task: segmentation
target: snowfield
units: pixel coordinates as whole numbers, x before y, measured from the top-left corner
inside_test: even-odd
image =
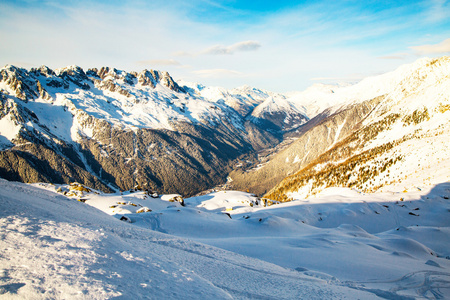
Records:
[[[255,298],[272,299],[422,299],[441,299],[450,297],[450,183],[446,182],[411,192],[390,192],[364,195],[349,189],[338,188],[325,190],[317,197],[264,207],[264,202],[250,194],[233,191],[222,191],[184,200],[184,206],[173,198],[177,195],[152,197],[143,191],[103,194],[93,190],[62,194],[71,187],[47,184],[24,184],[0,180],[0,296],[8,298],[59,299],[101,299],[117,297],[123,299],[196,299],[200,298],[239,299]]]
[[[139,226],[121,221],[83,203],[48,190],[42,185],[28,185],[0,180],[0,229],[1,236],[0,277],[0,292],[2,297],[24,299],[104,299],[108,298],[135,299],[192,299],[295,298],[362,298],[369,299],[375,297],[371,293],[351,288],[328,276],[313,272],[308,274],[193,241],[157,232],[143,225],[145,218],[138,222]],[[170,207],[158,213],[163,215],[177,212],[179,208]],[[185,211],[180,209],[180,213],[197,219],[190,208]],[[153,213],[139,214],[151,220]],[[199,218],[197,222],[207,226],[205,219]],[[104,201],[96,196],[92,201]],[[142,197],[137,194],[136,203]],[[117,198],[112,197],[110,202],[115,202]]]

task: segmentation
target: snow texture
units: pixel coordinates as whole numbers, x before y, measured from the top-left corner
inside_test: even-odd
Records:
[[[134,224],[122,221],[117,217],[110,216],[82,202],[70,199],[51,191],[52,185],[28,185],[0,180],[0,247],[2,251],[0,258],[0,295],[9,299],[104,299],[108,298],[139,299],[245,299],[249,298],[284,299],[292,298],[327,299],[361,298],[376,299],[375,294],[342,284],[336,278],[320,273],[298,271],[244,255],[149,229],[149,225],[160,216],[173,216],[174,228],[180,228],[177,215],[182,215],[181,222],[187,217],[193,221],[193,226],[203,223],[203,230],[208,231],[208,225],[229,217],[218,214],[210,215],[211,222],[194,208],[172,207],[161,210],[156,214],[152,212],[127,215]],[[104,195],[106,201],[116,202],[117,198]],[[138,202],[139,196],[126,198]],[[100,195],[95,196],[91,201],[96,201]],[[200,234],[195,227],[191,230]]]

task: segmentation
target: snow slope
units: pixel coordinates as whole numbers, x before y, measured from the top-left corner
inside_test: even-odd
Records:
[[[84,203],[63,197],[38,185],[34,186],[0,180],[0,250],[0,296],[10,299],[104,299],[108,298],[131,299],[230,299],[263,298],[271,299],[304,298],[314,299],[375,298],[373,294],[348,287],[328,278],[317,277],[238,254],[137,226],[118,220]]]
[[[450,151],[447,144],[450,139],[450,57],[444,57],[436,59],[422,59],[411,65],[404,66],[393,72],[376,77],[363,80],[360,84],[342,89],[332,95],[339,95],[341,103],[327,109],[329,114],[336,112],[327,119],[332,123],[323,122],[323,127],[312,127],[309,133],[314,134],[318,128],[327,130],[326,140],[317,145],[328,145],[315,153],[315,157],[284,178],[265,196],[276,200],[297,199],[306,198],[328,187],[351,187],[365,192],[384,191],[391,190],[395,186],[395,191],[410,190],[430,183],[435,184],[449,180],[449,167]],[[305,133],[305,138],[301,137],[292,147],[274,157],[280,167],[281,155],[286,155],[285,163],[289,168],[296,157],[303,159],[308,156],[309,152],[305,155],[303,151],[325,136],[319,134],[310,141],[309,136]],[[346,112],[356,111],[357,107],[362,107],[370,102],[370,107],[359,119],[346,116]],[[434,179],[430,182],[429,177],[435,177],[440,172],[444,173],[440,182]],[[376,97],[366,103],[354,104],[372,97]],[[345,95],[342,90],[353,91]]]
[[[137,230],[148,229],[184,238],[264,261],[285,269],[335,285],[369,293],[373,296],[390,299],[437,298],[448,298],[450,294],[450,221],[448,217],[450,209],[450,182],[432,184],[408,192],[394,191],[370,194],[365,194],[346,188],[330,188],[313,197],[265,207],[262,200],[250,194],[234,191],[222,191],[192,198],[184,199],[184,206],[177,202],[170,201],[172,196],[151,197],[144,192],[127,192],[115,194],[87,193],[72,197],[73,202],[80,197],[87,204],[105,212],[117,220],[125,216],[131,223],[130,227]],[[50,185],[35,185],[48,191],[54,191],[59,187]],[[295,294],[282,290],[281,298],[290,298]],[[256,285],[255,290],[264,291],[267,284]],[[305,298],[315,298],[308,291]],[[442,174],[437,180],[444,178],[446,174]],[[336,294],[330,298],[342,298]],[[358,296],[350,295],[351,300]],[[245,294],[245,298],[254,297]],[[139,212],[146,208],[147,212]]]
[[[444,57],[438,59],[439,63],[435,66],[433,66],[435,59],[429,58],[422,58],[410,64],[406,64],[391,72],[376,76],[368,77],[353,85],[343,86],[339,86],[316,84],[301,92],[295,92],[288,94],[287,100],[300,109],[304,109],[308,117],[312,118],[326,109],[330,109],[330,112],[334,112],[346,105],[371,99],[383,95],[389,94],[394,100],[404,98],[403,89],[413,90],[418,86],[422,87],[440,83],[435,81],[438,78],[444,78],[449,75],[450,70],[449,57]]]

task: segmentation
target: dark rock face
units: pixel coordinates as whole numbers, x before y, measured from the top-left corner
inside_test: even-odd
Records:
[[[35,75],[39,75],[47,77],[55,76],[56,75],[54,71],[46,66],[42,66],[38,68],[32,68],[30,71],[30,73],[34,73]]]
[[[102,182],[96,177],[81,167],[59,153],[43,145],[29,143],[29,144],[5,151],[0,151],[0,177],[10,180],[33,183],[32,182],[67,183],[76,181],[90,187],[108,192],[112,191],[109,187]],[[76,159],[76,155],[71,148],[66,148],[65,152],[72,155]]]
[[[17,68],[13,66],[9,66],[0,72],[0,79],[6,83],[11,89],[15,91],[15,97],[24,101],[29,101],[27,100],[33,99],[39,96],[36,85],[36,81],[28,77],[28,73],[25,69]]]
[[[160,80],[161,84],[167,87],[174,92],[183,93],[185,92],[173,79],[167,72],[164,72],[160,73]]]
[[[77,66],[73,66],[71,67],[65,68],[60,71],[58,75],[58,77],[62,78],[65,82],[73,83],[77,86],[85,90],[90,90],[90,85],[88,84],[93,82],[89,79],[83,69]],[[69,86],[66,83],[65,87]]]
[[[138,84],[142,86],[150,86],[155,89],[157,83],[161,83],[164,86],[175,92],[180,93],[185,93],[186,91],[177,84],[169,74],[170,73],[151,70],[145,70],[137,75]]]
[[[138,74],[138,84],[140,84],[142,86],[150,86],[153,88],[157,87],[156,86],[156,84],[159,79],[158,73],[155,73],[152,69],[151,71],[145,70]]]
[[[135,131],[123,131],[112,126],[107,122],[91,119],[94,123],[96,139],[83,139],[80,143],[83,155],[94,173],[100,178],[117,186],[123,190],[129,189],[137,184],[147,189],[155,190],[161,193],[170,193],[177,192],[184,195],[192,195],[208,187],[216,185],[224,181],[230,169],[229,165],[231,161],[252,149],[250,145],[241,140],[221,139],[216,137],[220,134],[206,127],[187,124],[180,126],[177,131],[142,129]]]
[[[118,93],[127,97],[131,97],[131,95],[129,92],[113,82],[113,81],[108,79],[103,81],[94,79],[95,86],[99,89],[103,90],[107,90],[111,92],[118,92]]]

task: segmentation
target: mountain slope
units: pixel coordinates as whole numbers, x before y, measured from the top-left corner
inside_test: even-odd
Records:
[[[422,60],[410,66],[409,72],[405,72],[405,67],[400,69],[404,75],[390,91],[380,98],[379,104],[362,120],[360,128],[348,134],[296,173],[288,177],[266,195],[270,198],[281,200],[308,196],[314,194],[327,187],[334,186],[353,187],[366,192],[372,192],[381,189],[386,185],[400,185],[407,190],[414,187],[414,180],[406,184],[407,179],[413,177],[423,182],[420,170],[424,168],[435,168],[438,173],[441,168],[440,162],[450,160],[450,152],[445,144],[450,138],[449,124],[450,120],[450,57],[444,57],[439,59]]]
[[[359,172],[358,155],[370,149],[364,145],[370,145],[377,135],[386,136],[386,141],[378,142],[369,147],[388,147],[399,150],[399,139],[410,134],[416,134],[416,138],[437,134],[444,138],[448,136],[447,132],[441,133],[438,127],[447,124],[447,113],[449,102],[449,57],[443,57],[439,59],[422,59],[410,65],[403,66],[393,72],[366,79],[355,85],[337,89],[324,98],[334,104],[297,129],[295,137],[289,145],[269,156],[260,158],[260,165],[252,169],[236,170],[231,173],[234,188],[248,190],[258,194],[264,194],[277,185],[283,179],[294,174],[297,179],[303,172],[306,178],[326,165],[330,166],[337,165],[354,156],[356,169],[352,169],[353,182],[360,182],[363,175],[355,175]],[[286,200],[284,190],[275,190],[266,196],[279,200]],[[423,128],[415,122],[423,121],[423,117],[433,119],[428,123],[422,123],[425,127],[421,133],[414,132]],[[349,176],[349,173],[342,174],[338,173],[334,175],[340,178],[338,186],[348,186],[341,177]],[[325,179],[321,178],[316,180],[318,185]],[[444,153],[436,154],[446,156],[447,151],[443,149]],[[390,130],[391,126],[396,126],[397,130]],[[326,186],[334,186],[335,183],[327,183]],[[371,185],[371,189],[377,189],[376,185]],[[291,181],[287,178],[284,184]],[[296,182],[288,185],[296,186]],[[304,179],[306,183],[310,179]]]
[[[248,189],[253,192],[259,194],[263,194],[272,188],[287,176],[297,171],[310,163],[345,135],[359,127],[359,123],[381,100],[377,98],[372,100],[350,106],[330,116],[325,112],[320,114],[298,129],[297,135],[288,146],[272,155],[263,158],[261,162],[256,168],[247,170],[234,170],[230,175],[233,180],[233,187],[242,190]]]
[[[76,66],[54,70],[44,67],[28,70],[8,66],[0,70],[1,125],[0,134],[0,177],[27,182],[43,181],[59,183],[77,181],[89,186],[106,191],[121,189],[126,190],[138,185],[163,192],[174,192],[190,195],[224,182],[233,161],[243,155],[254,155],[255,151],[276,145],[282,138],[282,132],[269,132],[264,127],[249,123],[245,118],[256,106],[275,94],[247,87],[229,91],[217,88],[181,86],[174,81],[167,72],[148,70],[130,73],[112,68],[90,69],[86,71]]]
[[[284,132],[291,131],[296,129],[308,121],[309,119],[293,105],[285,99],[280,97],[278,98],[269,97],[262,103],[257,106],[252,112],[248,119],[251,122],[273,132]]]

